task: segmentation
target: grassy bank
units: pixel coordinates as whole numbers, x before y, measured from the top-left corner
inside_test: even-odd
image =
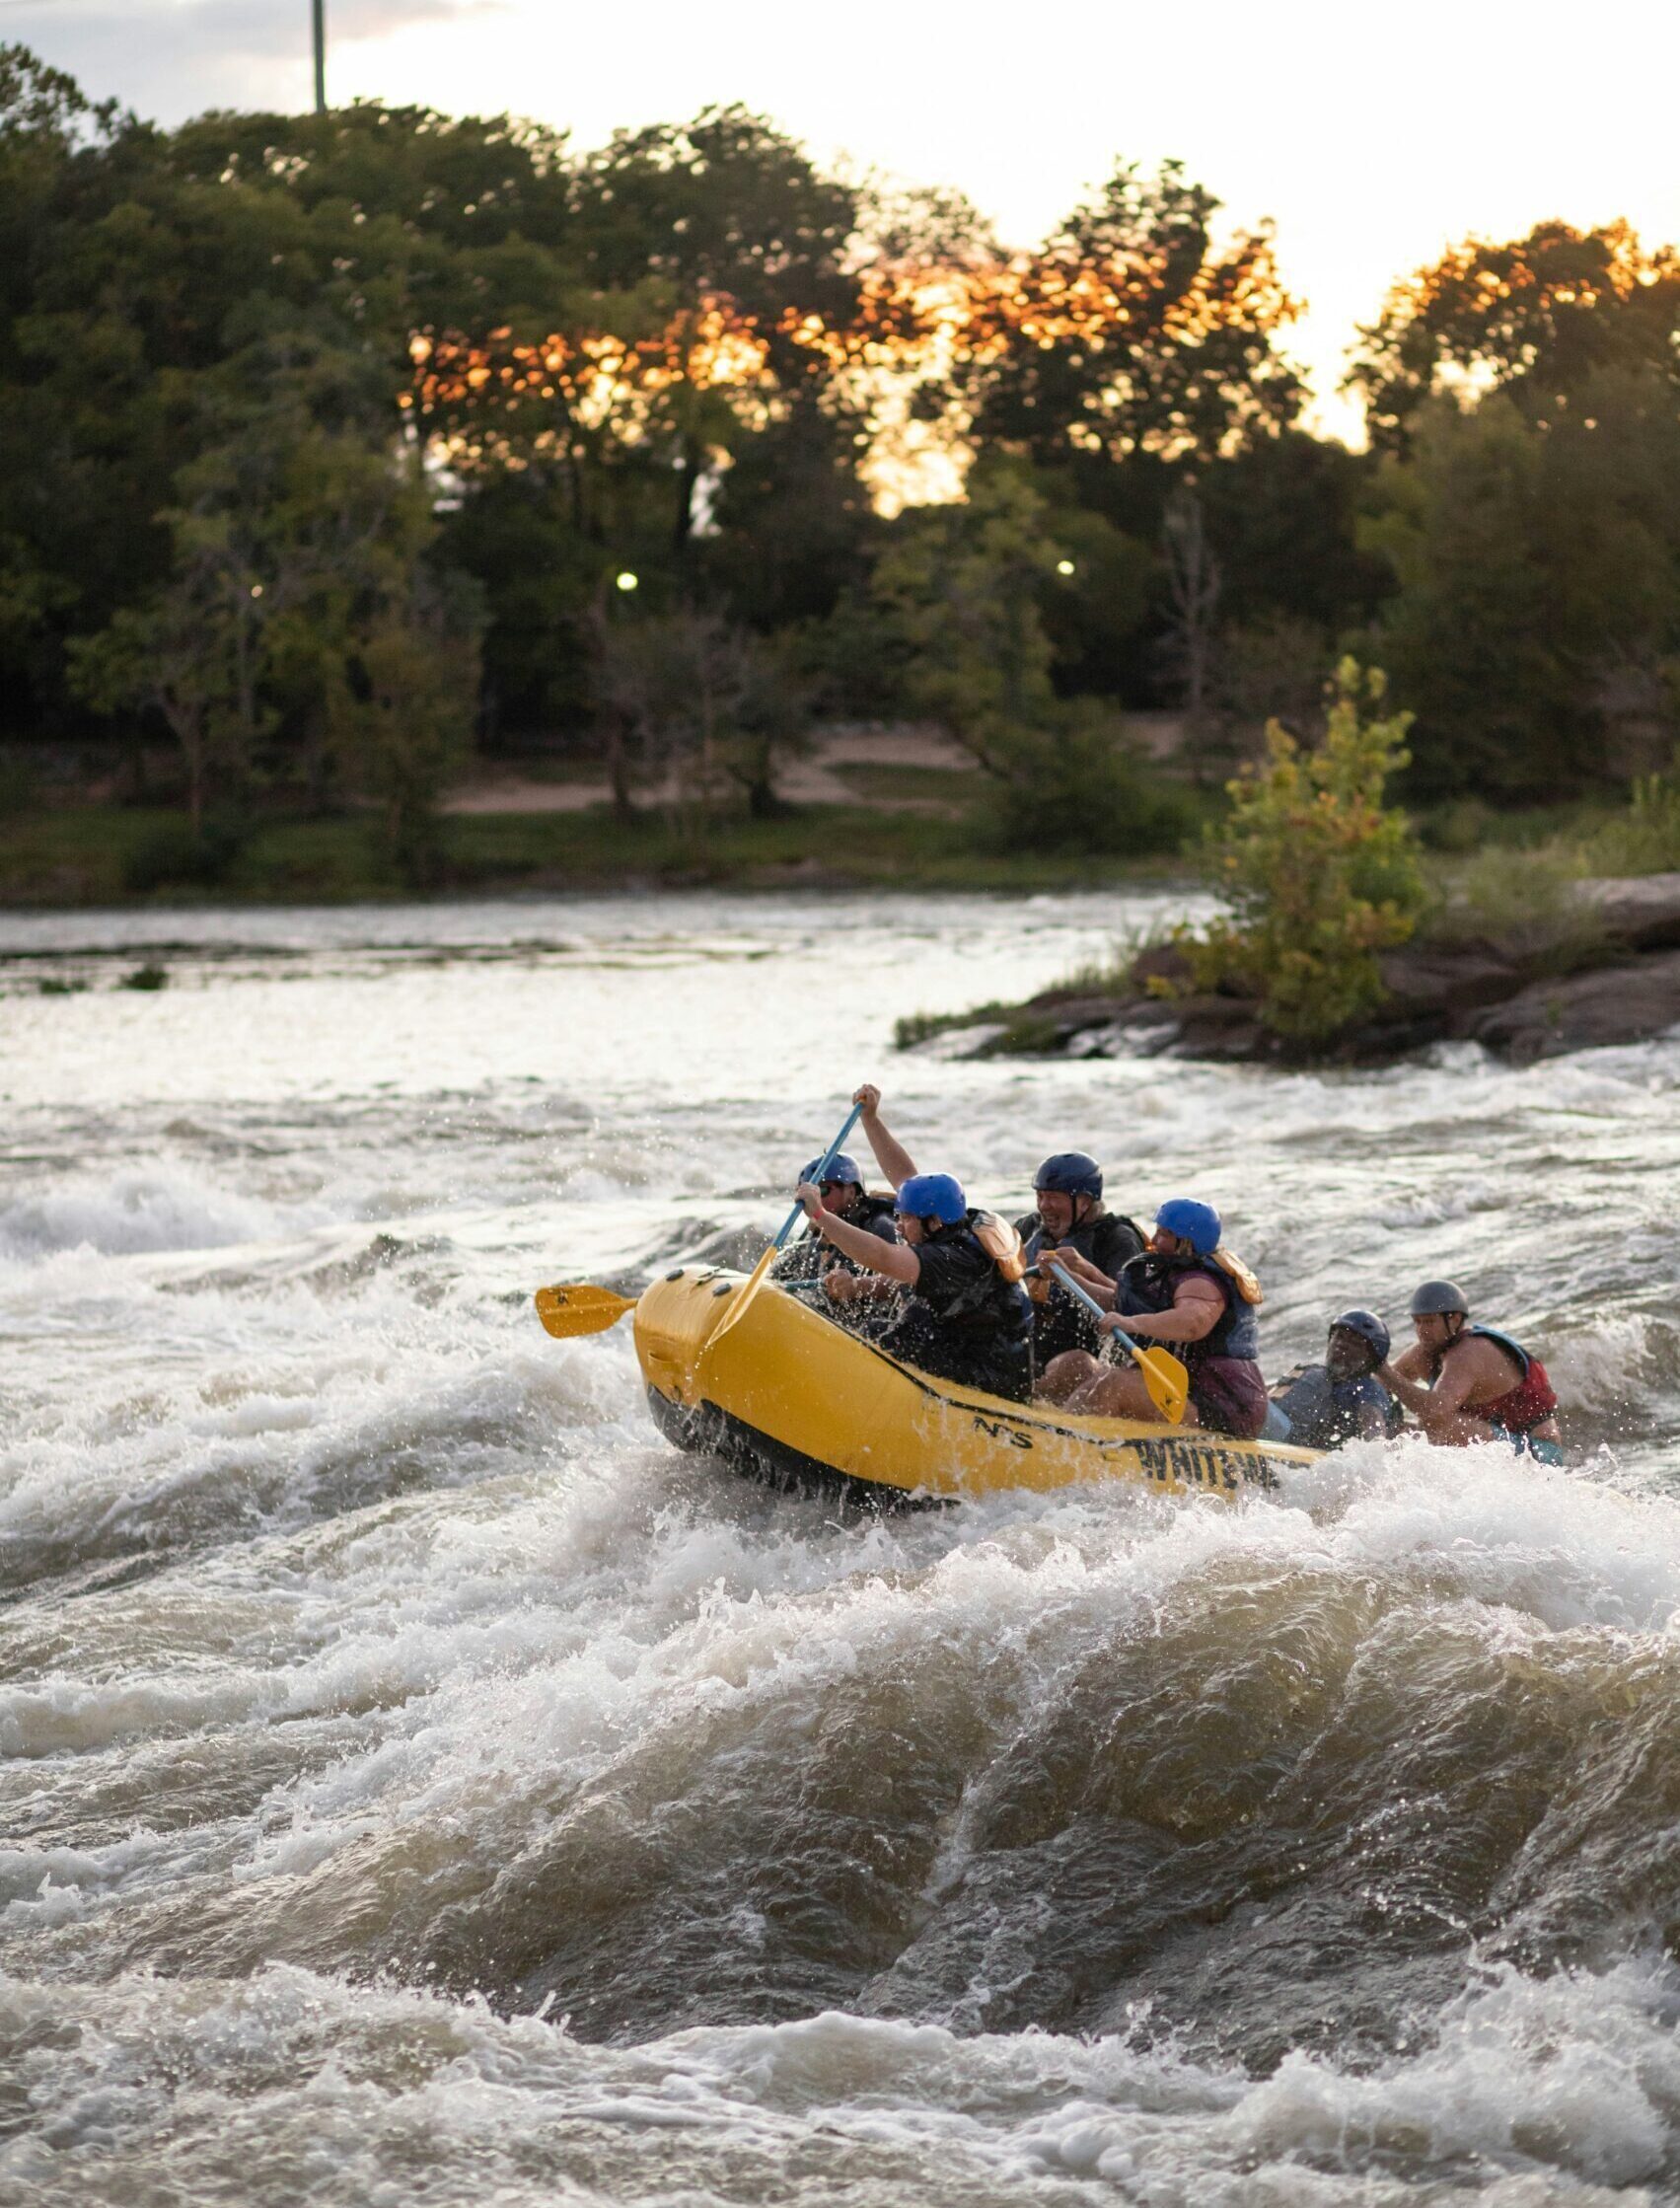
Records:
[[[840,887],[1021,891],[1084,887],[1172,875],[1179,861],[1042,853],[993,853],[980,848],[964,821],[858,806],[802,807],[772,821],[723,821],[701,839],[683,836],[660,814],[619,824],[607,811],[456,815],[441,822],[433,890],[440,894],[549,892],[635,886]],[[415,894],[387,859],[366,818],[279,820],[259,825],[226,849],[212,873],[196,881],[159,872],[160,859],[185,846],[185,817],[167,810],[83,807],[31,812],[0,823],[0,907],[386,901]]]

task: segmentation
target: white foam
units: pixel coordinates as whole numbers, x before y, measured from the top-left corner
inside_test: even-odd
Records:
[[[311,2143],[312,2197],[326,2204],[399,2196],[422,2151],[432,2198],[565,2198],[586,2171],[590,2196],[625,2201],[761,2197],[825,2202],[849,2163],[852,2186],[891,2182],[891,2196],[956,2203],[983,2191],[1064,2202],[1070,2179],[1163,2208],[1269,2203],[1435,2199],[1434,2172],[1456,2171],[1454,2196],[1496,2204],[1584,2202],[1662,2177],[1673,2166],[1680,2096],[1673,1968],[1628,1963],[1601,1974],[1493,1972],[1455,2004],[1418,2050],[1354,2075],[1318,2056],[1293,2055],[1264,2081],[1117,2038],[1078,2040],[1040,2033],[961,2038],[942,2028],[831,2014],[773,2026],[694,2030],[627,2049],[586,2045],[536,2020],[497,2021],[480,2004],[342,1986],[298,1969],[270,1968],[236,1986],[127,1975],[100,1990],[0,1981],[0,2030],[20,2040],[30,2121],[0,2146],[0,2176],[45,2183],[69,2151],[85,2176],[170,2148],[181,2181],[210,2189],[246,2156],[244,2198],[277,2201],[263,2174]]]

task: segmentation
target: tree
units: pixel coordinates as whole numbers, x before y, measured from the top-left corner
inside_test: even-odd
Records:
[[[331,737],[348,787],[378,805],[387,854],[406,883],[422,888],[434,880],[438,864],[437,802],[471,747],[478,692],[480,616],[475,593],[457,579],[442,583],[419,567],[383,595],[357,626],[349,654],[332,695]]]
[[[1220,566],[1207,545],[1203,505],[1190,485],[1184,485],[1168,506],[1162,530],[1172,611],[1166,640],[1167,652],[1182,689],[1188,749],[1199,777],[1205,741],[1210,683],[1222,582]]]
[[[1512,803],[1579,790],[1611,768],[1654,764],[1666,751],[1666,725],[1654,729],[1649,757],[1619,763],[1607,743],[1607,690],[1618,671],[1658,668],[1680,645],[1680,423],[1658,376],[1605,372],[1582,386],[1580,405],[1551,426],[1527,420],[1509,398],[1492,397],[1470,413],[1440,400],[1418,418],[1410,462],[1390,462],[1380,481],[1382,507],[1367,527],[1366,543],[1389,561],[1399,587],[1381,611],[1377,632],[1397,688],[1418,715],[1412,787],[1422,796],[1449,796],[1471,789]]]
[[[1268,763],[1229,784],[1233,810],[1212,843],[1213,886],[1232,916],[1183,943],[1201,980],[1233,982],[1258,997],[1262,1020],[1280,1036],[1305,1042],[1332,1035],[1382,1000],[1377,953],[1409,938],[1425,896],[1416,845],[1405,815],[1384,804],[1385,785],[1406,761],[1404,745],[1410,714],[1384,711],[1386,678],[1348,657],[1337,669],[1323,743],[1306,751],[1276,721],[1267,728]]]
[[[1529,419],[1547,422],[1570,406],[1588,380],[1606,369],[1655,372],[1680,396],[1680,247],[1646,249],[1625,221],[1582,232],[1552,220],[1538,225],[1523,239],[1502,244],[1471,239],[1393,288],[1377,321],[1360,331],[1363,343],[1348,381],[1363,400],[1372,443],[1389,450],[1403,450],[1425,401],[1444,392],[1505,394]]]
[[[1020,469],[988,461],[973,471],[966,501],[947,507],[920,509],[902,518],[896,536],[878,562],[872,587],[876,605],[901,640],[907,660],[906,693],[911,707],[939,719],[987,771],[1002,774],[1008,745],[1021,731],[1047,728],[1053,717],[1052,647],[1037,603],[1057,567],[1058,550],[1047,529],[1047,508]]]
[[[633,781],[660,786],[673,823],[687,836],[698,837],[732,785],[742,791],[755,818],[774,812],[774,776],[782,759],[802,742],[810,721],[810,692],[785,645],[764,641],[713,613],[685,610],[600,626],[598,703],[620,731],[621,779],[614,785],[623,813]]]
[[[1220,248],[1211,236],[1218,201],[1170,161],[1151,180],[1122,163],[1098,196],[1078,207],[1040,251],[993,269],[974,285],[970,317],[959,342],[957,373],[971,401],[981,441],[999,437],[1051,466],[1080,452],[1121,462],[1139,452],[1209,459],[1232,444],[1292,422],[1305,397],[1299,374],[1277,350],[1278,334],[1297,311],[1277,274],[1269,228],[1238,234]]]

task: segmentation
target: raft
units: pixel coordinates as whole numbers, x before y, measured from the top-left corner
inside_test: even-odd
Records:
[[[839,1490],[873,1503],[949,1503],[1009,1490],[1050,1491],[1080,1483],[1124,1479],[1174,1495],[1212,1494],[1228,1498],[1277,1489],[1280,1468],[1314,1461],[1315,1451],[1009,1402],[915,1370],[845,1331],[794,1292],[766,1281],[741,1318],[715,1345],[708,1340],[747,1277],[715,1268],[685,1267],[671,1272],[641,1294],[633,1316],[636,1351],[655,1422],[679,1449],[718,1455],[737,1469],[778,1485]]]

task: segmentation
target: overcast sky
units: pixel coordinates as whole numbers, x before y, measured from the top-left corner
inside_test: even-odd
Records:
[[[704,105],[741,100],[802,138],[816,154],[965,190],[1013,243],[1032,243],[1122,156],[1148,164],[1177,155],[1241,223],[1274,216],[1283,276],[1312,309],[1291,342],[1329,402],[1355,323],[1373,316],[1388,282],[1469,233],[1513,237],[1549,215],[1586,226],[1626,214],[1649,241],[1680,241],[1679,9],[1672,0],[1608,0],[1567,12],[1542,0],[1424,0],[1370,7],[1320,0],[1204,0],[1194,11],[1087,0],[956,7],[948,0],[899,0],[894,5],[750,4],[741,0],[328,0],[330,99],[377,97],[460,111],[517,111],[568,128],[587,146],[621,126],[688,116]],[[213,106],[299,108],[310,101],[310,0],[0,0],[0,37],[23,39],[87,87],[169,122]],[[1333,402],[1321,411],[1327,426],[1348,426]]]

